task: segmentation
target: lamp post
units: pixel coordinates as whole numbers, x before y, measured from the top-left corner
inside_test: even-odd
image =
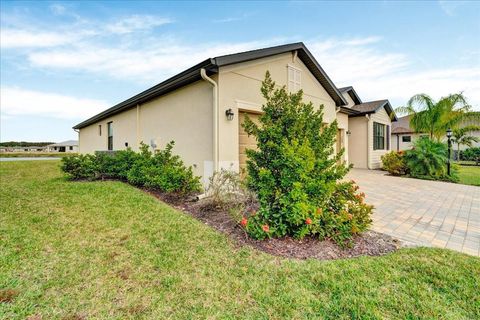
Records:
[[[447,173],[450,177],[450,172],[451,172],[450,168],[451,166],[450,162],[451,154],[451,142],[452,130],[449,128],[446,132],[448,144],[448,151],[447,168]]]

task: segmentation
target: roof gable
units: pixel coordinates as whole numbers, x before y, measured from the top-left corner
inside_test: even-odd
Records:
[[[351,85],[347,87],[343,87],[338,89],[341,93],[348,93],[350,97],[351,97],[355,104],[361,104],[362,102],[359,96]]]
[[[393,109],[388,100],[384,99],[386,100],[380,100],[367,102],[356,105],[350,108],[360,113],[351,116],[357,116],[374,113],[381,109],[381,108],[385,108],[385,110],[389,116],[392,120],[393,121],[397,121],[397,118]]]
[[[220,56],[213,58],[207,59],[196,65],[122,102],[80,123],[72,128],[79,129],[118,113],[163,95],[186,85],[192,83],[201,79],[200,70],[205,69],[209,75],[217,73],[219,67],[248,61],[280,54],[290,52],[296,51],[298,56],[335,102],[336,106],[345,106],[347,103],[338,89],[303,43],[301,42],[250,51]]]

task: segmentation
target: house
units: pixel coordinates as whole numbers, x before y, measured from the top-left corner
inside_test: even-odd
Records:
[[[348,123],[349,146],[347,150],[349,155],[349,162],[358,168],[378,169],[381,168],[381,156],[390,151],[391,147],[390,142],[390,134],[392,122],[397,121],[394,111],[388,100],[380,100],[367,102],[363,102],[355,91],[351,86],[338,89],[347,101],[347,105],[343,107],[349,116]]]
[[[63,142],[51,144],[47,146],[47,151],[50,152],[58,152],[77,153],[78,151],[78,141],[74,140],[68,140]]]
[[[391,139],[393,144],[392,149],[397,151],[401,151],[411,149],[414,143],[418,139],[423,136],[428,136],[428,134],[415,132],[415,131],[410,125],[411,114],[403,117],[398,118],[398,122],[392,123],[392,134]],[[466,122],[461,124],[460,127],[463,127],[469,125],[473,125],[480,126],[480,123],[476,122]],[[468,135],[474,136],[480,138],[480,131],[476,130],[468,133]],[[480,141],[472,143],[472,147],[480,147]],[[465,145],[461,145],[459,150],[464,150],[470,147]],[[457,149],[456,144],[453,148],[455,152]],[[446,137],[442,140],[446,141]]]
[[[161,83],[122,102],[74,126],[79,133],[79,152],[92,153],[98,150],[120,150],[129,147],[137,151],[142,141],[154,149],[162,148],[171,140],[175,141],[175,153],[179,154],[187,165],[193,166],[195,174],[203,176],[205,184],[213,172],[222,168],[238,170],[246,166],[245,148],[255,147],[255,139],[246,135],[241,124],[247,115],[255,121],[261,112],[261,107],[264,102],[260,89],[267,69],[278,86],[285,86],[291,91],[304,90],[304,100],[310,101],[316,106],[324,105],[324,122],[329,123],[338,120],[337,151],[345,147],[344,160],[362,168],[379,168],[379,154],[389,149],[389,129],[393,112],[387,100],[362,103],[352,88],[341,92],[302,42],[209,58]],[[349,150],[353,140],[353,151]]]
[[[42,152],[46,151],[46,147],[44,146],[11,146],[7,147],[3,146],[4,147],[0,147],[0,152],[22,153],[29,152]]]

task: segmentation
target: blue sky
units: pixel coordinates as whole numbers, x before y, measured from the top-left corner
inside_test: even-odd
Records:
[[[459,1],[393,2],[384,1],[354,2],[153,2],[72,2],[16,2],[1,1],[1,115],[0,140],[61,141],[78,137],[71,127],[81,121],[209,57],[303,40],[338,87],[353,85],[364,101],[387,98],[396,107],[404,104],[413,93],[426,93],[437,99],[446,94],[463,91],[476,110],[480,110],[480,3]]]

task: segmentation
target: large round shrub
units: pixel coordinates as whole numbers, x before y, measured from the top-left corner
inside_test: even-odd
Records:
[[[291,236],[298,238],[315,234],[323,238],[332,238],[341,242],[352,237],[355,233],[365,229],[371,223],[369,218],[355,219],[358,214],[367,216],[371,215],[371,207],[362,205],[357,201],[353,201],[358,196],[353,188],[348,189],[348,201],[335,201],[341,190],[345,191],[345,185],[339,182],[350,169],[340,162],[344,149],[334,155],[334,147],[337,130],[337,123],[325,124],[323,120],[323,105],[316,111],[312,104],[302,102],[302,91],[291,94],[284,88],[275,89],[275,84],[268,72],[261,90],[266,102],[262,108],[263,114],[258,118],[261,124],[257,125],[247,117],[244,126],[246,132],[257,139],[257,150],[247,150],[247,184],[257,195],[261,208],[248,219],[246,226],[248,233],[256,238]],[[332,204],[338,205],[335,209]]]

